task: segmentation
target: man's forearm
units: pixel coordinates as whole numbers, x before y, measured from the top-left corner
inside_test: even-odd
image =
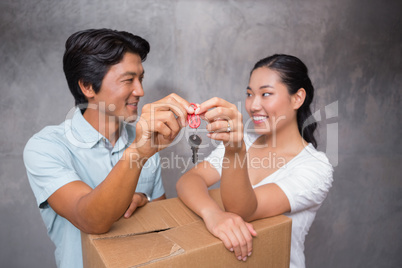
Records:
[[[92,233],[101,233],[106,232],[110,229],[111,225],[123,215],[129,206],[132,200],[142,168],[146,161],[145,158],[141,157],[134,149],[127,148],[122,157],[114,167],[102,183],[90,192],[82,197],[77,204],[79,215],[82,221],[84,231]]]

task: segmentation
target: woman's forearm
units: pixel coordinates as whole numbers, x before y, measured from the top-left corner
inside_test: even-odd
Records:
[[[257,207],[257,199],[249,179],[247,165],[248,160],[244,142],[243,141],[241,149],[236,150],[232,150],[232,148],[227,147],[225,153],[225,162],[223,162],[221,182],[220,186],[222,199],[226,211],[236,213],[246,220],[254,213]]]
[[[192,170],[182,176],[177,183],[176,186],[178,196],[182,201],[185,204],[194,212],[205,220],[205,218],[215,211],[223,211],[214,200],[210,196],[208,192],[208,186],[200,173],[199,175],[196,171]]]

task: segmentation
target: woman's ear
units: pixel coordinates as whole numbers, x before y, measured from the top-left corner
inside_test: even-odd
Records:
[[[304,102],[306,97],[306,92],[304,88],[300,88],[293,96],[292,94],[293,108],[296,110],[300,108]]]
[[[92,84],[88,83],[82,81],[84,80],[79,80],[78,83],[80,88],[82,92],[86,97],[88,100],[94,97],[95,96],[95,92],[92,87]]]

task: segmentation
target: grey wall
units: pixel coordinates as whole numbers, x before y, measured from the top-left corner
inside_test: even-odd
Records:
[[[402,75],[401,1],[358,0],[260,1],[187,1],[183,0],[137,1],[94,1],[88,0],[42,1],[2,0],[0,4],[0,126],[0,263],[2,267],[54,267],[53,252],[54,248],[47,236],[27,180],[22,160],[22,150],[29,137],[45,126],[62,122],[73,105],[62,70],[62,59],[64,44],[69,35],[78,30],[104,27],[130,31],[147,38],[151,45],[151,52],[144,66],[146,70],[144,103],[156,100],[174,91],[190,101],[201,102],[213,96],[219,96],[235,103],[242,102],[250,68],[258,59],[277,52],[297,55],[308,65],[317,90],[315,110],[322,117],[319,131],[320,149],[328,153],[335,168],[333,188],[317,216],[306,242],[307,267],[400,267],[402,247],[402,184],[400,170],[402,157],[400,111]],[[162,152],[166,165],[163,171],[167,197],[176,197],[174,184],[186,168],[175,156],[190,157],[190,150],[182,138],[176,145]],[[209,147],[200,150],[201,157],[210,151]]]

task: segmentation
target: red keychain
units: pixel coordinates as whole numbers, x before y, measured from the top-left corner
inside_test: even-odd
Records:
[[[192,161],[194,164],[197,163],[198,159],[198,154],[197,154],[199,146],[201,145],[202,140],[197,134],[193,134],[189,137],[188,141],[192,151]],[[188,114],[187,119],[188,123],[191,128],[196,129],[200,126],[201,122],[200,116],[198,115],[192,114]],[[199,107],[195,104],[190,102],[190,106],[192,106],[195,110]]]
[[[187,119],[188,122],[190,127],[193,128],[198,128],[200,126],[201,122],[200,116],[198,115],[192,114],[188,114]],[[191,105],[195,111],[198,107],[196,104],[192,103],[190,103],[190,107]]]

